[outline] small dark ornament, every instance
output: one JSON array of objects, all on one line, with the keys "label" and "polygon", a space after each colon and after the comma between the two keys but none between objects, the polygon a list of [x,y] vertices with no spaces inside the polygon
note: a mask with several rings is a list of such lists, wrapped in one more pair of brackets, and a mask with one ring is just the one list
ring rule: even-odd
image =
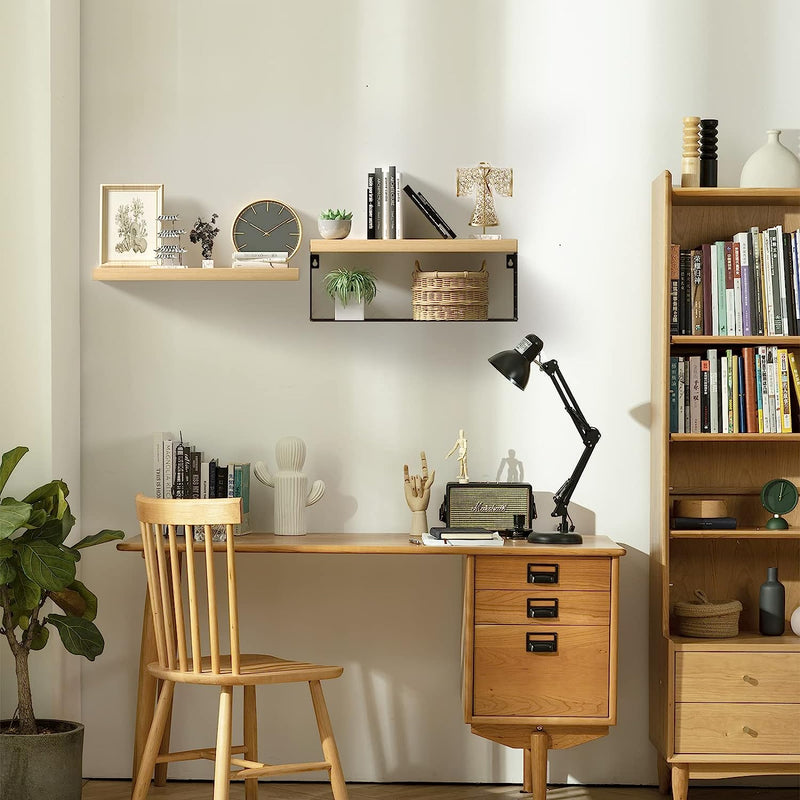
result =
[{"label": "small dark ornament", "polygon": [[700,119],[700,187],[716,187],[718,179],[717,141],[718,137],[718,119]]},{"label": "small dark ornament", "polygon": [[219,232],[219,228],[213,227],[215,222],[219,215],[215,213],[212,214],[210,222],[204,222],[199,216],[197,222],[190,232],[190,242],[201,244],[202,256],[205,259],[210,259],[212,255],[213,245],[213,241],[215,237]]}]

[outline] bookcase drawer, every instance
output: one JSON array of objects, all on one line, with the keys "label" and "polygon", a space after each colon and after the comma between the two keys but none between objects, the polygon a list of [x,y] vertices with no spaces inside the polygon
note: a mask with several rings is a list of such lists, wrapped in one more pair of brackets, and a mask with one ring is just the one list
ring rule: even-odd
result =
[{"label": "bookcase drawer", "polygon": [[675,707],[675,753],[762,755],[760,754],[792,755],[800,752],[800,704],[733,703],[677,703]]},{"label": "bookcase drawer", "polygon": [[556,716],[607,717],[609,684],[609,628],[601,626],[578,626],[475,625],[474,654],[473,715],[504,716]]},{"label": "bookcase drawer", "polygon": [[564,591],[557,589],[547,592],[537,592],[509,590],[476,590],[475,595],[475,623],[544,625],[608,625],[610,612],[610,592]]},{"label": "bookcase drawer", "polygon": [[513,589],[541,592],[556,587],[563,591],[573,591],[590,590],[598,591],[610,589],[611,573],[610,558],[592,558],[572,557],[560,559],[545,556],[534,557],[477,556],[476,560],[475,583],[476,589]]},{"label": "bookcase drawer", "polygon": [[727,652],[676,652],[676,676],[675,697],[677,702],[743,702],[800,703],[800,653],[783,653]]}]

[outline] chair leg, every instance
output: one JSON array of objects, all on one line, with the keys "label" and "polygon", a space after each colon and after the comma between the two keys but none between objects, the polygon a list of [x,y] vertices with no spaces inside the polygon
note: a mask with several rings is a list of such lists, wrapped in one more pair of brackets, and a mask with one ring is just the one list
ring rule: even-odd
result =
[{"label": "chair leg", "polygon": [[[244,685],[244,692],[243,715],[244,744],[247,749],[246,758],[250,761],[258,762],[258,739],[256,693],[256,687],[252,685]],[[245,800],[258,800],[258,778],[245,778]]]},{"label": "chair leg", "polygon": [[331,764],[330,777],[331,787],[334,800],[349,800],[345,781],[334,736],[321,685],[319,681],[309,681],[310,690],[324,757]]},{"label": "chair leg", "polygon": [[221,686],[220,691],[218,726],[216,744],[216,752],[214,776],[214,787],[213,800],[229,800],[229,786],[231,765],[230,760],[233,686]]},{"label": "chair leg", "polygon": [[132,800],[146,800],[149,790],[150,784],[164,731],[171,711],[175,684],[170,681],[164,681],[162,687],[151,726],[141,756],[138,772],[135,778],[135,784],[131,796]]}]

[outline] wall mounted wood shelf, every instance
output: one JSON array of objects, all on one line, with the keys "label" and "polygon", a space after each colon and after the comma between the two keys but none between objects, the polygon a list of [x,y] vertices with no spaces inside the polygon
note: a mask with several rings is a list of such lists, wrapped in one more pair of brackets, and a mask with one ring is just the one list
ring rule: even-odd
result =
[{"label": "wall mounted wood shelf", "polygon": [[264,268],[241,268],[219,267],[208,269],[197,268],[167,269],[143,267],[95,267],[93,271],[93,280],[106,282],[125,281],[298,281],[300,269],[291,267],[270,269]]}]

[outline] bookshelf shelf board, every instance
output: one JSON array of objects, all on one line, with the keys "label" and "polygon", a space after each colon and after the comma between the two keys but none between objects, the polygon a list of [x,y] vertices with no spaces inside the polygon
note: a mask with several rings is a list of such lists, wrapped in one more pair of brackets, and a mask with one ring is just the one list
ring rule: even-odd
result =
[{"label": "bookshelf shelf board", "polygon": [[734,529],[732,530],[670,530],[669,535],[671,539],[761,539],[765,540],[772,539],[781,540],[800,539],[800,530],[796,529],[784,530],[750,529]]},{"label": "bookshelf shelf board", "polygon": [[764,636],[754,631],[740,631],[739,636],[721,639],[705,639],[684,637],[676,635],[669,636],[676,650],[719,651],[725,650],[740,651],[781,651],[800,652],[800,637],[794,636],[791,632],[780,636]]},{"label": "bookshelf shelf board", "polygon": [[669,438],[672,443],[685,442],[729,442],[733,443],[750,442],[770,442],[795,443],[800,442],[800,433],[749,433],[721,434],[701,433],[679,434],[672,433]]},{"label": "bookshelf shelf board", "polygon": [[290,267],[284,268],[242,268],[216,267],[212,269],[193,268],[169,269],[130,267],[96,267],[93,271],[93,279],[105,282],[128,281],[299,281],[299,269]]},{"label": "bookshelf shelf board", "polygon": [[518,239],[481,240],[465,238],[461,239],[343,239],[336,240],[328,239],[312,239],[309,244],[310,253],[355,253],[359,252],[380,253],[516,253],[518,248]]},{"label": "bookshelf shelf board", "polygon": [[768,345],[780,347],[800,347],[800,336],[707,336],[697,335],[693,336],[681,335],[670,337],[671,343],[675,345],[717,346]]},{"label": "bookshelf shelf board", "polygon": [[800,206],[800,189],[750,188],[727,187],[707,188],[693,188],[672,186],[672,205],[680,206]]}]

